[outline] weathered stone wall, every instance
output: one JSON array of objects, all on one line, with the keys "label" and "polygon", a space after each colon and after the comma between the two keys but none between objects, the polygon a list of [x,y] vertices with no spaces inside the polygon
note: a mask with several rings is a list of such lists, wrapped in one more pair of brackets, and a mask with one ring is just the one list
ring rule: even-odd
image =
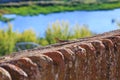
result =
[{"label": "weathered stone wall", "polygon": [[87,38],[76,40],[71,41],[48,46],[46,47],[37,48],[37,49],[23,51],[15,53],[11,55],[5,56],[0,58],[0,80],[120,80],[120,30],[115,30],[117,31],[114,31],[95,36]]}]

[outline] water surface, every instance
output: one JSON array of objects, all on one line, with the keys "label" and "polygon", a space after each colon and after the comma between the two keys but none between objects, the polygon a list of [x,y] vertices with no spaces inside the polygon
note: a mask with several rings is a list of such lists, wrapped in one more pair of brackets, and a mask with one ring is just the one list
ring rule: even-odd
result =
[{"label": "water surface", "polygon": [[[89,29],[94,32],[97,33],[101,33],[117,29],[118,28],[115,22],[114,24],[115,19],[116,20],[120,21],[120,9],[113,9],[115,10],[99,11],[79,11],[67,12],[53,13],[45,15],[44,14],[40,14],[36,16],[25,16],[13,15],[15,14],[11,15],[3,15],[6,17],[10,17],[15,18],[11,23],[13,26],[13,30],[16,31],[16,30],[21,32],[23,31],[31,28],[32,29],[38,34],[36,35],[39,35],[43,37],[45,33],[46,27],[47,29],[48,24],[52,24],[53,23],[57,20],[61,21],[65,21],[69,22],[71,26],[75,25],[76,23],[82,25],[86,24],[87,26],[88,24]],[[6,23],[2,22],[0,22],[0,28],[4,28],[8,25]]]}]

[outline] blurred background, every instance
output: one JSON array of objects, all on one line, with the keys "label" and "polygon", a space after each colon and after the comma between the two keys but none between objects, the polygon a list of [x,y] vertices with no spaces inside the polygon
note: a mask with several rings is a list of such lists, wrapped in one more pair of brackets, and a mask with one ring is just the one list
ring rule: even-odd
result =
[{"label": "blurred background", "polygon": [[92,36],[98,34],[109,31],[118,29],[120,25],[120,0],[0,0],[0,56],[7,54],[11,54],[13,52],[28,49],[32,49],[36,47],[44,46],[56,43],[60,41],[61,40],[71,40],[86,37]]}]

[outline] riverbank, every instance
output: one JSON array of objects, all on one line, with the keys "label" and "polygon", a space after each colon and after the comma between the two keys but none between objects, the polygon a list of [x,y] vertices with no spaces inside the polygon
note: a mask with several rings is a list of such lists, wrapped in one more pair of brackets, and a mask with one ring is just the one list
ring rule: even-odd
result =
[{"label": "riverbank", "polygon": [[41,14],[46,14],[59,12],[68,11],[83,10],[89,11],[98,10],[109,10],[113,9],[120,8],[120,2],[115,2],[117,3],[109,3],[95,4],[85,4],[69,5],[65,6],[67,5],[51,5],[53,6],[49,5],[47,6],[35,5],[21,6],[0,6],[0,13],[1,17],[0,20],[5,21],[9,19],[2,18],[2,15],[7,14],[15,14],[25,16],[29,15],[31,16]]},{"label": "riverbank", "polygon": [[120,8],[120,2],[117,3],[109,3],[95,4],[86,4],[72,5],[66,5],[68,6],[64,5],[55,5],[49,6],[51,5],[47,6],[34,5],[24,6],[20,6],[14,7],[16,6],[12,6],[6,7],[8,6],[2,6],[0,7],[0,11],[4,11],[4,14],[7,14],[5,13],[10,14],[15,14],[24,16],[29,15],[45,14],[47,14],[57,12],[69,11],[80,10],[87,10],[85,11],[94,10],[108,10],[118,8]]}]

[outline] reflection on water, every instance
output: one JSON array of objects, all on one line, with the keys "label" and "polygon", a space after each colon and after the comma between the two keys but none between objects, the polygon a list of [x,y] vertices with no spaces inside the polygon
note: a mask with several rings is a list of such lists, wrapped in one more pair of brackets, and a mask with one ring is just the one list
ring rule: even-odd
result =
[{"label": "reflection on water", "polygon": [[[40,14],[37,16],[25,16],[13,15],[15,14],[11,15],[4,15],[4,17],[12,18],[16,18],[12,21],[11,22],[14,27],[13,26],[13,30],[16,30],[22,32],[24,30],[32,28],[35,32],[36,30],[37,35],[39,35],[44,36],[44,32],[48,25],[49,24],[50,24],[56,21],[57,20],[61,21],[65,21],[69,22],[71,26],[75,25],[76,23],[82,25],[86,24],[87,26],[88,24],[89,29],[94,32],[98,33],[102,33],[108,31],[117,29],[116,25],[115,20],[118,20],[119,22],[120,16],[120,9],[113,9],[115,10],[99,11],[78,11],[68,12],[52,13],[47,15],[41,14]],[[0,28],[5,28],[3,27],[7,26],[7,24],[2,22],[0,22]]]}]

